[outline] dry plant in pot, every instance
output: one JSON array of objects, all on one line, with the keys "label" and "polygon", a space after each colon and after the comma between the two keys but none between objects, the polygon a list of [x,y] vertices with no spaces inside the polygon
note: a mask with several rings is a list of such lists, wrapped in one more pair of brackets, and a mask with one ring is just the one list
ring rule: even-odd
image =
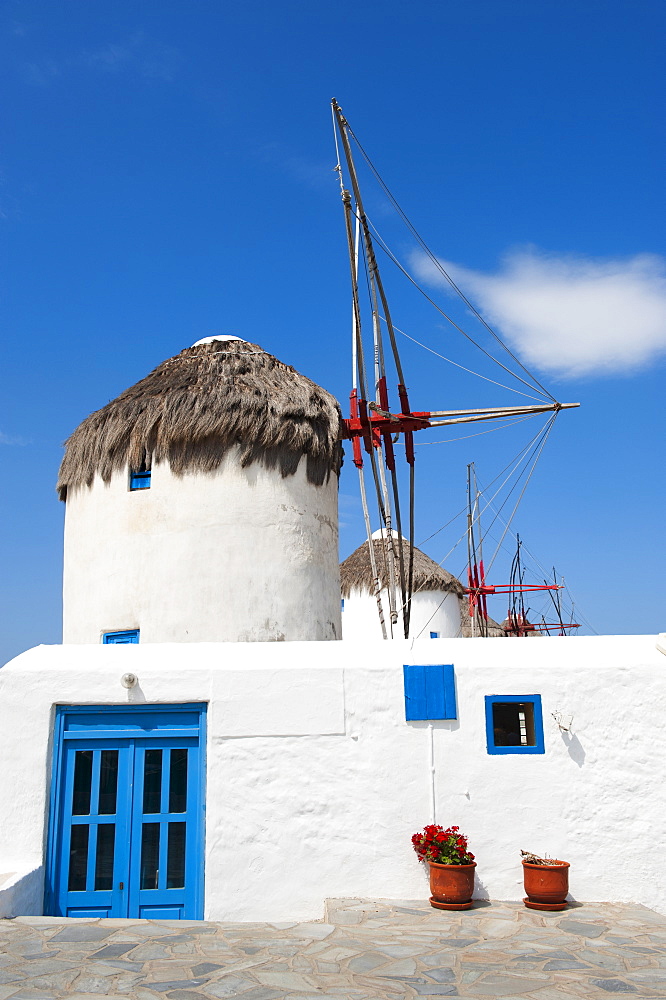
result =
[{"label": "dry plant in pot", "polygon": [[431,905],[436,908],[451,910],[470,909],[473,904],[472,898],[475,864],[474,855],[467,850],[467,838],[459,832],[459,827],[454,825],[445,830],[441,825],[432,824],[424,827],[423,832],[412,835],[412,843],[420,861],[429,864],[430,873]]},{"label": "dry plant in pot", "polygon": [[524,885],[526,896],[523,901],[526,907],[533,909],[555,911],[567,908],[566,897],[568,893],[568,883],[569,863],[556,859],[539,857],[529,852],[521,851],[524,876]]}]

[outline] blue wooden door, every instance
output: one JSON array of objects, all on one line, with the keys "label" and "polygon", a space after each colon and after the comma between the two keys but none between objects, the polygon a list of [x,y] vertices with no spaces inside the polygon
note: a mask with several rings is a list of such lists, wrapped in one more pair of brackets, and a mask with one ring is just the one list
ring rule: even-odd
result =
[{"label": "blue wooden door", "polygon": [[61,835],[62,862],[59,866],[57,894],[63,908],[56,911],[58,915],[77,917],[104,917],[121,915],[126,906],[126,888],[121,874],[124,869],[122,854],[128,840],[127,807],[131,776],[132,749],[128,741],[104,741],[90,745],[76,740],[66,746],[64,760],[64,800],[65,806]]},{"label": "blue wooden door", "polygon": [[200,919],[202,915],[202,809],[201,706],[158,707],[60,710],[57,730],[46,912],[69,917],[136,917],[171,919]]},{"label": "blue wooden door", "polygon": [[189,917],[187,886],[196,880],[197,851],[189,849],[189,840],[197,835],[196,824],[198,807],[197,796],[191,793],[197,781],[198,748],[196,739],[180,738],[168,740],[153,739],[144,741],[136,748],[135,767],[135,789],[131,830],[129,886],[129,913],[143,918],[179,919]]}]

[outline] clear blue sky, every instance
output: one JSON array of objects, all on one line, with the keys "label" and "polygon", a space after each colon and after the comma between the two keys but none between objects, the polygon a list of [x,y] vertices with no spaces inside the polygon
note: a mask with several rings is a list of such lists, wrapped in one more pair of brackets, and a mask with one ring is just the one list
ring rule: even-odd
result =
[{"label": "clear blue sky", "polygon": [[[555,395],[583,406],[560,416],[514,524],[540,562],[564,574],[580,611],[599,633],[664,631],[664,349],[666,341],[663,96],[664,0],[452,0],[406,3],[237,0],[5,0],[1,12],[2,135],[0,201],[2,237],[2,394],[0,414],[2,573],[0,661],[33,644],[59,641],[63,509],[53,491],[64,439],[85,416],[197,338],[223,331],[258,343],[346,400],[349,389],[349,307],[348,274],[328,102],[335,95],[386,180],[426,239]],[[418,449],[418,542],[428,537],[464,505],[465,463],[475,460],[481,482],[488,483],[538,428],[532,421],[519,428]],[[405,340],[404,359],[415,409],[520,402],[520,398],[463,373]],[[386,264],[385,273],[397,325],[438,352],[494,375]],[[368,212],[398,254],[419,268],[412,243],[366,175]],[[341,478],[343,558],[364,536],[350,460]],[[454,524],[422,546],[439,562],[457,538]],[[460,546],[445,564],[457,574],[465,563]],[[431,281],[428,287],[446,307],[448,296]],[[506,612],[501,601],[490,608],[497,618]],[[501,556],[495,582],[507,575]],[[431,431],[429,441],[453,436]]]}]

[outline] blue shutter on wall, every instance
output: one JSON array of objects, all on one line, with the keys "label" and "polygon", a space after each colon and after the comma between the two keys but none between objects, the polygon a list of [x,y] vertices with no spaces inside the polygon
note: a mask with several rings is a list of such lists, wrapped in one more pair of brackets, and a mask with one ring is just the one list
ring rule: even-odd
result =
[{"label": "blue shutter on wall", "polygon": [[129,489],[132,491],[142,489],[150,488],[151,484],[151,470],[143,470],[145,471],[131,472],[130,475],[130,484]]},{"label": "blue shutter on wall", "polygon": [[139,644],[140,632],[138,628],[133,630],[129,630],[104,633],[102,637],[103,644]]},{"label": "blue shutter on wall", "polygon": [[457,719],[454,667],[451,663],[444,665],[403,665],[404,677],[405,711],[407,721],[422,721],[438,719]]}]

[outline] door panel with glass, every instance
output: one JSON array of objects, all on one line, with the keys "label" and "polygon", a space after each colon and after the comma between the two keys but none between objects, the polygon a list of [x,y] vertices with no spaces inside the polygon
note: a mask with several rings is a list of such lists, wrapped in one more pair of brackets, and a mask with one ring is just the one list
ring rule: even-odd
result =
[{"label": "door panel with glass", "polygon": [[89,708],[81,726],[64,727],[57,751],[56,790],[52,821],[47,912],[69,917],[155,917],[164,919],[201,918],[202,844],[201,761],[199,726],[179,725],[178,710],[153,712],[143,709],[140,715],[117,714],[118,729],[113,733],[113,712],[105,711],[99,720]]}]

